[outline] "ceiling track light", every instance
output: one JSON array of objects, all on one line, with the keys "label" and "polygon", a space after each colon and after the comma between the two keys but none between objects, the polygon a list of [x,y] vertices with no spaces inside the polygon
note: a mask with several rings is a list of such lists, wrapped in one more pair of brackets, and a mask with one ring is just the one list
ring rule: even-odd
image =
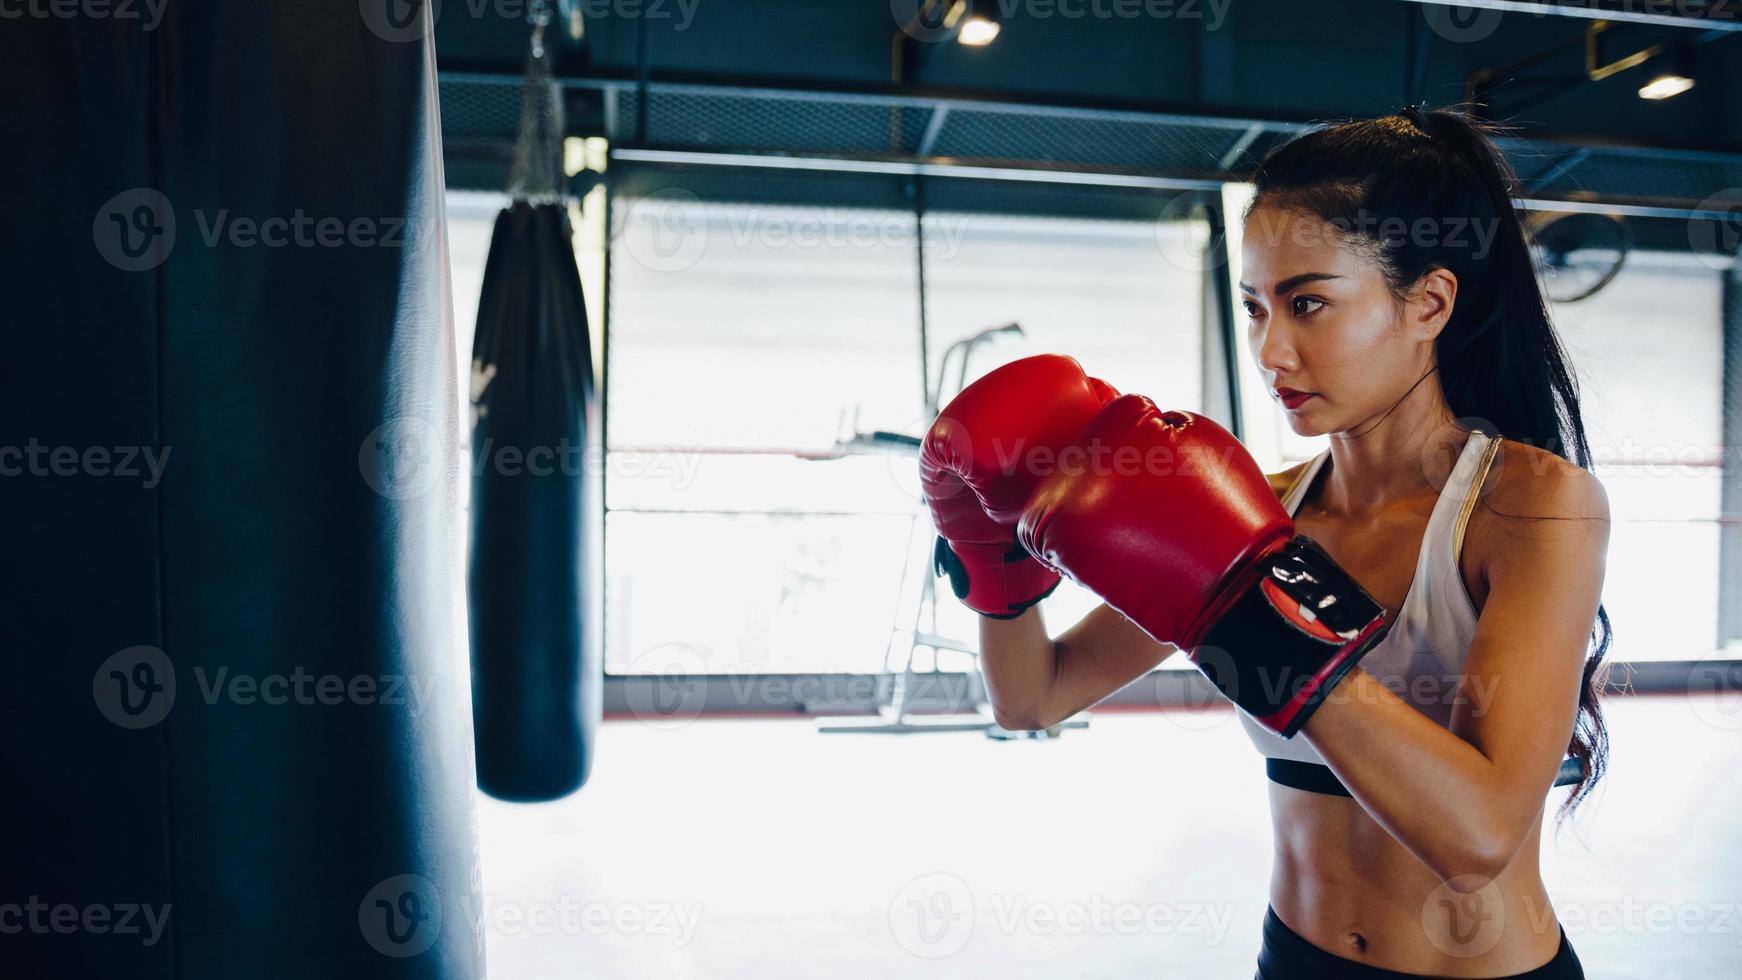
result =
[{"label": "ceiling track light", "polygon": [[1649,80],[1637,90],[1640,98],[1657,101],[1668,99],[1687,91],[1695,86],[1694,55],[1693,46],[1684,42],[1676,44],[1671,50],[1660,70],[1653,71]]}]

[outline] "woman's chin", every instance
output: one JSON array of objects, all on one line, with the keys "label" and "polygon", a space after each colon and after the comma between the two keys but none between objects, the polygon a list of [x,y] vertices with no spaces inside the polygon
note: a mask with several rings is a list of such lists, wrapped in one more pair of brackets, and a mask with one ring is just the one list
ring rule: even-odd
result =
[{"label": "woman's chin", "polygon": [[1296,412],[1288,412],[1285,417],[1292,432],[1301,437],[1313,437],[1325,434],[1326,430],[1307,415]]}]

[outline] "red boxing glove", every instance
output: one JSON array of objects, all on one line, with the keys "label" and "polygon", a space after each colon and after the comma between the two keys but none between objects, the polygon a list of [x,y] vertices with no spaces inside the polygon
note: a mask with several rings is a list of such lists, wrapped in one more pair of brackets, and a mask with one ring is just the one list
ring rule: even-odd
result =
[{"label": "red boxing glove", "polygon": [[1334,686],[1387,629],[1384,610],[1309,539],[1298,535],[1260,469],[1232,435],[1208,419],[1186,412],[1163,412],[1144,396],[1128,395],[1111,402],[1083,432],[1079,447],[1083,465],[1060,470],[1039,483],[1019,524],[1019,538],[1027,549],[1096,593],[1157,640],[1183,648],[1214,685],[1261,724],[1286,738],[1294,735]]},{"label": "red boxing glove", "polygon": [[1036,483],[1055,468],[1058,449],[1070,445],[1100,409],[1119,393],[1103,382],[1086,375],[1077,361],[1064,355],[1040,355],[1005,364],[970,384],[943,409],[923,440],[920,463],[922,487],[939,536],[933,553],[938,574],[949,575],[954,593],[972,610],[999,619],[1013,618],[1051,593],[1059,581],[1058,573],[1038,562],[1016,542],[1015,525]]}]

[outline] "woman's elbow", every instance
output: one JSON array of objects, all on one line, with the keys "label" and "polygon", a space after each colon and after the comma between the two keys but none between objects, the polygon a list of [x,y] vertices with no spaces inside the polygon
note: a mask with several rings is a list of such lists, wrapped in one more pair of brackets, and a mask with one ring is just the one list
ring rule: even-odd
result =
[{"label": "woman's elbow", "polygon": [[1017,700],[992,698],[991,705],[994,721],[1002,728],[1009,731],[1039,731],[1049,728],[1063,720],[1054,706],[1044,699],[1023,699]]},{"label": "woman's elbow", "polygon": [[1457,893],[1468,893],[1482,889],[1499,877],[1513,861],[1525,835],[1503,827],[1474,828],[1446,848],[1434,868],[1447,887]]},{"label": "woman's elbow", "polygon": [[1038,731],[1049,727],[1053,722],[1047,721],[1042,712],[1032,709],[1019,709],[993,704],[993,717],[996,724],[1007,731]]}]

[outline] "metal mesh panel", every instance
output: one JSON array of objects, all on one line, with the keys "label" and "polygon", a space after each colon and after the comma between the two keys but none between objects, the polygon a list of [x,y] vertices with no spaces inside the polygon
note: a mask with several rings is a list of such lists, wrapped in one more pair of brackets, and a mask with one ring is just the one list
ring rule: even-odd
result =
[{"label": "metal mesh panel", "polygon": [[1742,161],[1726,162],[1697,159],[1653,158],[1637,154],[1594,152],[1580,164],[1541,188],[1541,193],[1557,196],[1586,193],[1608,196],[1656,198],[1696,202],[1724,188],[1742,187]]},{"label": "metal mesh panel", "polygon": [[1720,221],[1665,218],[1626,218],[1632,248],[1639,250],[1680,252],[1685,251],[1706,254],[1735,254],[1737,236]]},{"label": "metal mesh panel", "polygon": [[[900,109],[895,102],[840,101],[817,98],[779,98],[740,94],[732,95],[655,91],[648,100],[646,142],[654,145],[824,153],[873,153],[910,152],[924,126],[926,113],[915,109]],[[626,138],[632,137],[636,98],[631,96],[623,102],[620,126]]]},{"label": "metal mesh panel", "polygon": [[512,144],[516,136],[522,101],[522,79],[517,76],[503,76],[500,81],[471,79],[463,81],[440,81],[439,94],[444,140],[500,140]]},{"label": "metal mesh panel", "polygon": [[[914,187],[922,180],[910,176],[633,163],[620,163],[612,169],[613,194],[619,201],[664,194],[692,195],[698,200],[711,202],[830,207],[869,207],[911,211],[915,205]],[[1203,193],[948,177],[923,178],[923,191],[927,210],[1151,222],[1182,216],[1201,198]]]},{"label": "metal mesh panel", "polygon": [[1597,147],[1584,148],[1540,141],[1510,140],[1502,144],[1519,175],[1540,196],[1561,197],[1595,194],[1599,197],[1669,200],[1694,204],[1722,190],[1742,187],[1742,158],[1726,158],[1719,155]]},{"label": "metal mesh panel", "polygon": [[[701,149],[879,155],[916,154],[1115,167],[1160,172],[1213,172],[1245,133],[1245,128],[1211,120],[1199,126],[1173,119],[1147,120],[1133,116],[1039,108],[921,105],[909,100],[860,96],[836,98],[655,89],[649,97],[646,144]],[[613,138],[635,141],[639,94],[627,88],[619,90]],[[933,144],[924,144],[927,131],[936,123]]]},{"label": "metal mesh panel", "polygon": [[452,190],[503,191],[508,185],[512,146],[506,145],[490,152],[478,151],[460,154],[450,147],[444,155],[444,168],[446,185]]},{"label": "metal mesh panel", "polygon": [[1131,120],[1006,111],[981,111],[957,109],[945,121],[935,153],[948,156],[1042,161],[1181,173],[1205,173],[1220,170],[1219,161],[1244,131]]},{"label": "metal mesh panel", "polygon": [[620,203],[633,199],[661,195],[692,196],[704,202],[912,210],[908,178],[888,175],[776,170],[749,168],[620,163],[611,168],[610,180],[614,199]]},{"label": "metal mesh panel", "polygon": [[[1242,121],[1071,108],[937,101],[874,95],[656,84],[650,90],[645,141],[636,138],[640,95],[633,85],[606,83],[604,133],[619,145],[639,143],[669,149],[778,155],[956,158],[1009,166],[1112,171],[1157,176],[1244,179],[1264,153],[1303,127],[1292,123],[1266,122],[1255,133]],[[1742,188],[1742,156],[1573,145],[1542,140],[1510,139],[1501,143],[1533,197],[1590,197],[1692,207],[1722,190]],[[519,78],[467,76],[441,82],[442,112],[452,186],[500,188],[498,161],[512,147],[521,99]],[[771,180],[768,188],[808,199],[821,191],[803,189],[807,182],[789,175]],[[1041,204],[1066,185],[1053,184],[1050,190],[1013,191],[1007,199]],[[1084,214],[1107,214],[1099,199],[1081,198]],[[980,191],[963,189],[960,197],[970,202]]]},{"label": "metal mesh panel", "polygon": [[926,182],[926,202],[929,212],[949,211],[1149,222],[1179,218],[1206,195],[1202,192],[1189,191],[1181,192],[1110,188],[1064,184],[936,178]]}]

